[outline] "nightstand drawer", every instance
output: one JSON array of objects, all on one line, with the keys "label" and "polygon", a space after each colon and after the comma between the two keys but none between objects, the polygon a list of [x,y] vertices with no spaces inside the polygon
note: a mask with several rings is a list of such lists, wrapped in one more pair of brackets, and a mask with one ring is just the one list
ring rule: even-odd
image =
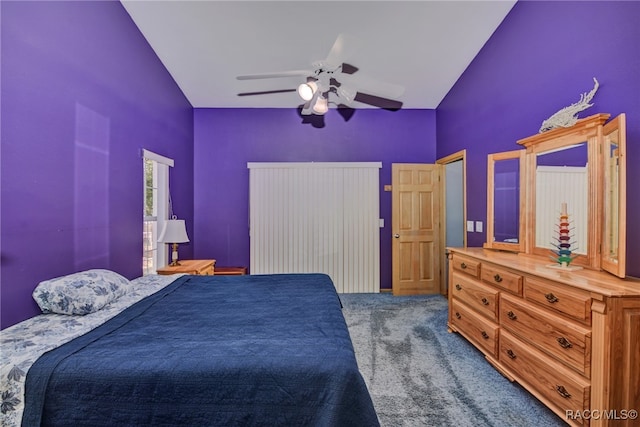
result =
[{"label": "nightstand drawer", "polygon": [[453,273],[452,290],[453,297],[463,301],[474,309],[490,318],[490,320],[497,322],[498,318],[498,291],[487,286],[456,271]]},{"label": "nightstand drawer", "polygon": [[214,268],[213,264],[212,264],[208,266],[199,270],[192,274],[201,275],[214,275]]},{"label": "nightstand drawer", "polygon": [[583,326],[548,312],[529,303],[522,302],[517,299],[501,293],[499,304],[500,308],[500,325],[522,339],[536,346],[541,350],[588,378],[590,374],[591,331]]}]

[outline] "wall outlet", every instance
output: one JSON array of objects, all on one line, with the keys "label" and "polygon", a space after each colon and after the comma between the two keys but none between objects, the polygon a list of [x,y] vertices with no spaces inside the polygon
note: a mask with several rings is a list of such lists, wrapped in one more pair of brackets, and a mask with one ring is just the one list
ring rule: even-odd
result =
[{"label": "wall outlet", "polygon": [[467,221],[467,232],[473,232],[474,230],[474,221]]},{"label": "wall outlet", "polygon": [[481,221],[476,221],[475,224],[475,231],[478,232],[482,232],[483,230],[483,222]]}]

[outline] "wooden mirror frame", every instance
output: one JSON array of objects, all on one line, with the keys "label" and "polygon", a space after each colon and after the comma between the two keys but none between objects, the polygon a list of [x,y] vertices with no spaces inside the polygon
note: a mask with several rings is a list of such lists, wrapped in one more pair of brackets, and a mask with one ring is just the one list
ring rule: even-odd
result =
[{"label": "wooden mirror frame", "polygon": [[527,253],[543,256],[550,256],[551,250],[547,247],[536,247],[535,233],[536,223],[536,180],[537,158],[538,154],[586,142],[588,153],[588,171],[587,244],[586,255],[577,255],[572,264],[596,269],[600,269],[601,255],[599,251],[602,233],[602,193],[603,183],[600,156],[600,150],[603,133],[603,125],[609,118],[610,114],[597,114],[580,120],[572,127],[555,129],[519,140],[518,143],[526,148],[525,170],[526,178],[526,231],[525,244]]},{"label": "wooden mirror frame", "polygon": [[[603,126],[603,161],[602,165],[603,187],[603,210],[601,268],[623,279],[626,274],[626,117],[624,112]],[[618,131],[616,155],[614,165],[610,156],[611,150],[611,135]],[[617,240],[617,248],[612,249],[611,240]],[[614,196],[612,189],[612,182],[617,183]]]},{"label": "wooden mirror frame", "polygon": [[[525,252],[525,199],[526,192],[525,183],[525,150],[520,149],[506,152],[496,153],[488,155],[487,172],[487,211],[486,242],[483,247],[487,248],[516,252]],[[495,222],[494,216],[495,212],[495,162],[503,160],[510,160],[514,159],[519,159],[519,206],[518,229],[518,243],[497,242],[494,240]]]}]

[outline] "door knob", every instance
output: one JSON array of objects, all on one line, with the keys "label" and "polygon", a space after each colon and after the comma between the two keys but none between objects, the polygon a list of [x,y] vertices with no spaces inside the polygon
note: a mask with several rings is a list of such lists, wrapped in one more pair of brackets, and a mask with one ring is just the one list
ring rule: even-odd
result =
[{"label": "door knob", "polygon": [[400,235],[396,233],[395,235],[394,233],[394,238],[399,238],[400,236]]}]

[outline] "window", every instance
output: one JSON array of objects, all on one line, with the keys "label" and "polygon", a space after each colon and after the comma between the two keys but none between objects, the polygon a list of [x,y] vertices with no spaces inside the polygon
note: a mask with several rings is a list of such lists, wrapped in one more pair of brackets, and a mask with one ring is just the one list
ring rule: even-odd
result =
[{"label": "window", "polygon": [[158,238],[164,222],[168,218],[169,200],[169,167],[173,167],[173,160],[143,149],[143,180],[144,186],[143,209],[143,248],[142,265],[143,275],[156,273],[157,268],[167,264],[167,249],[158,243]]}]

